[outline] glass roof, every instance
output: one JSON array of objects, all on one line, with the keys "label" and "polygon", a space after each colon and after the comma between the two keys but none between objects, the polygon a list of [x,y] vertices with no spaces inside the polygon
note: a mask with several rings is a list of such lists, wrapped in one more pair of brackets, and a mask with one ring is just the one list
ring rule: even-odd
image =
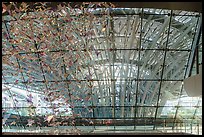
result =
[{"label": "glass roof", "polygon": [[[202,48],[202,39],[198,37],[199,29],[202,23],[201,13],[173,10],[139,8],[125,8],[73,9],[65,8],[59,11],[33,12],[17,14],[14,16],[7,15],[2,17],[2,96],[3,114],[15,114],[21,118],[28,117],[28,125],[32,116],[65,116],[79,118],[87,118],[93,127],[97,125],[94,120],[107,119],[146,119],[150,118],[154,119],[151,129],[160,126],[155,123],[163,117],[173,119],[173,126],[176,120],[180,115],[183,119],[190,120],[196,116],[200,119],[202,118],[202,110],[201,97],[188,97],[183,87],[183,81],[188,75],[188,69],[193,50],[196,45],[194,41],[199,39],[199,49]],[[199,55],[199,64],[202,64],[202,51],[200,50]],[[195,74],[196,69],[192,69],[192,74]],[[135,121],[134,130],[137,124],[137,121]],[[33,105],[35,109],[32,114]]]}]

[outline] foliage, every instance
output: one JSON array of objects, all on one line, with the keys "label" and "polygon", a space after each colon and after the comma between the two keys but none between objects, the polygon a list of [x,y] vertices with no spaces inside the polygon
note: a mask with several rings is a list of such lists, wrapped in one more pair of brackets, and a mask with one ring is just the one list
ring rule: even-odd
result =
[{"label": "foliage", "polygon": [[[105,20],[100,20],[91,12],[100,7],[107,9],[115,7],[113,4],[106,2],[84,2],[78,5],[66,2],[60,3],[54,3],[56,7],[48,6],[54,4],[50,2],[3,2],[2,5],[3,22],[2,27],[2,40],[3,48],[2,46],[3,66],[3,77],[12,76],[13,81],[4,81],[9,82],[15,85],[24,84],[28,88],[29,87],[34,88],[35,83],[39,81],[39,77],[42,77],[42,81],[45,87],[41,89],[44,94],[44,100],[50,103],[53,109],[53,115],[47,114],[44,122],[48,122],[50,126],[57,127],[60,123],[56,121],[56,113],[55,108],[60,107],[60,104],[53,104],[53,102],[60,99],[64,99],[64,104],[69,104],[73,109],[77,103],[75,102],[91,102],[93,98],[90,92],[93,86],[94,85],[90,82],[92,78],[91,69],[84,75],[83,64],[91,65],[91,53],[93,50],[98,57],[100,53],[93,45],[89,45],[86,43],[90,42],[88,38],[96,35],[93,29],[93,23],[100,22],[104,27],[106,24]],[[68,85],[70,93],[69,93],[59,89],[60,85],[59,79],[66,80],[63,84],[66,90]],[[32,126],[36,123],[32,118],[33,114],[29,116],[31,117],[27,122],[27,126]],[[34,99],[30,96],[31,92],[28,91],[28,96],[25,101],[32,104]],[[19,102],[15,96],[9,92],[16,107]],[[82,81],[76,75],[76,69],[81,75],[81,77],[85,77],[85,81],[81,84]],[[82,96],[78,93],[82,87],[88,91]],[[79,134],[80,130],[76,129],[68,131],[70,132]],[[46,79],[45,75],[52,75],[51,80]],[[92,110],[86,107],[89,104],[84,104],[84,108],[91,112]],[[53,130],[51,134],[59,134],[59,131]],[[104,28],[100,28],[101,33],[105,33],[106,29]],[[73,117],[81,115],[73,113]],[[74,117],[71,125],[74,127]],[[14,121],[11,125],[19,124]],[[3,91],[5,92],[9,90],[9,87]],[[103,13],[108,15],[105,9]]]}]

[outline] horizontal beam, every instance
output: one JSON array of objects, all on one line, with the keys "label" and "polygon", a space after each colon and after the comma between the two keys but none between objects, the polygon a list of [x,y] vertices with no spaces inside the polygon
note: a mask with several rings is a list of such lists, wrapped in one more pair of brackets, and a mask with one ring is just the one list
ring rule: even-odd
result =
[{"label": "horizontal beam", "polygon": [[[93,50],[91,49],[82,49],[78,50],[80,49],[65,50],[50,50],[48,51],[42,50],[31,52],[18,52],[14,54],[30,54],[41,53],[45,52],[49,53],[58,52],[63,52],[78,51],[96,51],[94,50],[102,51],[121,51],[125,50],[123,51],[129,50],[144,51],[150,50],[157,51],[186,51],[190,52],[192,50],[188,49],[165,49],[161,48],[163,49],[155,48],[156,49],[152,48],[146,48],[148,49],[144,48],[140,49],[136,48],[118,48],[112,49],[114,48],[111,48],[107,49],[93,49]],[[11,53],[9,54],[2,54],[2,56],[13,56],[13,54]]]},{"label": "horizontal beam", "polygon": [[[107,108],[105,107],[110,108],[111,107],[111,108],[115,107],[116,108],[122,107],[129,108],[127,107],[131,108],[134,107],[132,108],[139,107],[144,108],[148,107],[149,109],[149,107],[154,108],[152,107],[156,108],[157,106],[146,106],[139,105],[135,106],[86,106],[88,108],[105,108],[103,107]],[[158,106],[159,107],[166,107],[166,108],[170,107],[192,107],[190,108],[195,107],[203,107],[201,106],[190,106],[186,105],[186,106],[185,105],[179,106],[165,106],[161,105],[163,106]],[[31,108],[29,107],[2,107],[2,109],[6,109],[17,108]],[[84,108],[84,106],[74,106],[74,108]],[[35,107],[38,108],[51,108],[49,107]],[[56,107],[59,108],[66,108],[64,107]]]},{"label": "horizontal beam", "polygon": [[[177,79],[179,80],[173,79],[161,79],[163,80],[159,79],[138,79],[138,80],[134,78],[131,78],[127,79],[110,79],[102,80],[104,79],[98,80],[100,79],[90,79],[88,80],[84,79],[78,80],[72,79],[68,80],[64,80],[48,81],[43,81],[45,80],[40,81],[26,82],[17,82],[20,83],[24,84],[29,83],[44,83],[49,82],[47,83],[52,82],[81,82],[85,81],[86,82],[101,81],[125,81],[123,82],[128,81],[183,81],[183,79]],[[12,82],[2,82],[2,84],[16,84],[18,83]]]}]

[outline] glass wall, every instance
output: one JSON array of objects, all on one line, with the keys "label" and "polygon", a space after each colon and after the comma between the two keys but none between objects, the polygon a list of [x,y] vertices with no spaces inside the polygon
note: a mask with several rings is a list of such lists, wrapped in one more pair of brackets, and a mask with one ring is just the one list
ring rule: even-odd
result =
[{"label": "glass wall", "polygon": [[[2,126],[3,131],[7,132],[13,129],[19,130],[21,127],[25,130],[42,131],[46,131],[50,129],[64,129],[69,128],[77,131],[90,132],[102,130],[121,131],[149,131],[182,132],[197,134],[202,134],[202,97],[188,97],[183,87],[183,81],[187,76],[187,71],[190,65],[189,61],[192,55],[194,48],[194,41],[198,36],[201,14],[192,12],[160,9],[136,8],[85,8],[81,9],[64,7],[55,11],[49,10],[45,12],[40,11],[3,16],[2,29],[2,112],[3,121]],[[199,64],[202,64],[201,56],[202,40],[198,38],[199,42]],[[191,74],[195,74],[196,69],[194,65]]]}]

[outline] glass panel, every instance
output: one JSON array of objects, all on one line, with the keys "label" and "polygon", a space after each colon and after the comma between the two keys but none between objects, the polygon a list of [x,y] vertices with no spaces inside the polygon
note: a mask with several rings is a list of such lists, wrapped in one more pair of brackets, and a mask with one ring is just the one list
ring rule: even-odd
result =
[{"label": "glass panel", "polygon": [[120,49],[120,50],[124,49],[124,50],[126,49],[124,52],[130,52],[128,51],[126,50],[128,49],[137,49],[140,43],[139,44],[140,39],[141,21],[141,20],[138,15],[134,15],[132,16],[128,16],[124,18],[125,17],[116,17],[114,21],[114,30],[116,35],[115,39],[114,39],[116,43],[115,45],[116,49]]},{"label": "glass panel", "polygon": [[140,52],[140,70],[139,74],[141,79],[160,79],[161,77],[161,73],[163,68],[162,68],[164,56],[164,52],[163,51],[149,50],[145,50]]},{"label": "glass panel", "polygon": [[139,84],[139,89],[137,94],[138,94],[137,104],[140,106],[156,106],[157,102],[158,95],[160,86],[160,82],[158,81],[141,81]]},{"label": "glass panel", "polygon": [[[155,10],[151,12],[145,11],[145,8],[144,11],[145,14],[142,21],[143,21],[142,23],[144,24],[142,32],[142,45],[141,43],[142,48],[147,49],[156,49],[165,48],[166,46],[167,37],[168,33],[169,26],[170,16],[159,15],[159,12],[165,12],[164,10],[156,11]],[[171,11],[166,11],[169,12]],[[151,15],[148,15],[149,14]],[[155,15],[152,15],[153,14]]]},{"label": "glass panel", "polygon": [[186,62],[188,61],[189,53],[190,52],[184,51],[168,51],[166,54],[165,64],[163,76],[163,79],[170,80],[180,80],[184,78],[184,76],[186,69]]},{"label": "glass panel", "polygon": [[[171,27],[172,31],[169,37],[168,48],[173,49],[191,49],[194,38],[195,35],[197,30],[196,31],[196,27],[198,19],[199,18],[192,16],[175,16],[173,21],[172,19],[172,25]],[[182,24],[185,23],[185,25]]]}]

